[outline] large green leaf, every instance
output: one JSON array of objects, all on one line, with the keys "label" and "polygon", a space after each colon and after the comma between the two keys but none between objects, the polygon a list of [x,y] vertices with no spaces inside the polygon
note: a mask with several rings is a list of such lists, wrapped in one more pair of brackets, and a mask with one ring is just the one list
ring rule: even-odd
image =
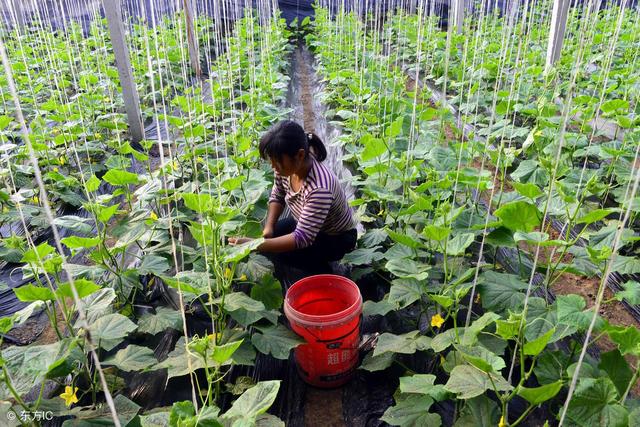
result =
[{"label": "large green leaf", "polygon": [[212,211],[218,204],[216,200],[212,195],[204,193],[184,193],[181,195],[186,207],[198,213],[208,213]]},{"label": "large green leaf", "polygon": [[488,271],[482,274],[482,281],[479,285],[479,291],[482,298],[482,304],[485,309],[493,310],[499,312],[505,312],[510,309],[515,310],[520,307],[524,299],[524,295],[523,291],[527,289],[527,284],[521,281],[518,276],[509,274]]},{"label": "large green leaf", "polygon": [[610,326],[606,329],[611,340],[615,342],[623,355],[632,354],[637,356],[640,355],[640,330],[636,327],[632,325],[627,327],[617,326]]},{"label": "large green leaf", "polygon": [[213,361],[219,365],[221,365],[228,361],[242,344],[244,340],[239,340],[241,341],[237,341],[219,345],[214,345],[212,354],[210,356]]},{"label": "large green leaf", "polygon": [[251,340],[257,350],[264,354],[269,354],[278,359],[284,360],[288,359],[291,350],[301,344],[306,343],[300,337],[282,325],[266,327],[256,327],[260,331],[253,334]]},{"label": "large green leaf", "polygon": [[429,275],[428,270],[430,269],[430,265],[419,263],[409,258],[401,259],[394,258],[386,263],[385,268],[394,275],[401,278],[414,278],[417,280],[425,280]]},{"label": "large green leaf", "polygon": [[51,301],[55,300],[55,295],[53,291],[47,287],[34,285],[31,284],[27,284],[13,289],[16,296],[19,300],[24,302],[43,301]]},{"label": "large green leaf", "polygon": [[606,372],[618,391],[619,395],[624,395],[625,392],[632,378],[633,373],[624,357],[622,355],[619,350],[616,349],[602,354],[598,368]]},{"label": "large green leaf", "polygon": [[257,419],[256,417],[266,412],[273,403],[277,396],[280,385],[280,380],[275,381],[268,381],[260,382],[246,391],[234,402],[232,406],[222,417],[228,420],[240,419],[249,421]]},{"label": "large green leaf", "polygon": [[125,348],[120,350],[113,356],[107,359],[102,363],[105,365],[112,365],[124,371],[136,371],[145,369],[157,363],[158,362],[154,355],[153,351],[149,348],[135,345],[129,345]]},{"label": "large green leaf", "polygon": [[412,354],[418,351],[423,351],[429,349],[430,347],[431,338],[420,334],[420,332],[416,330],[402,335],[397,335],[390,333],[384,333],[379,336],[377,345],[374,351],[374,356],[378,356],[388,352],[406,354]]},{"label": "large green leaf", "polygon": [[264,238],[259,238],[257,239],[253,239],[250,241],[239,245],[229,246],[225,247],[223,253],[223,263],[234,263],[238,262],[247,256],[259,246],[264,242]]},{"label": "large green leaf", "polygon": [[388,408],[380,419],[392,426],[420,427],[427,426],[437,426],[441,425],[441,420],[440,415],[428,412],[434,400],[429,396],[410,394],[412,395],[402,395],[396,399],[396,404]]},{"label": "large green leaf", "polygon": [[447,254],[453,256],[458,256],[463,255],[468,247],[474,242],[475,236],[473,233],[461,233],[457,234],[447,242],[446,251]]},{"label": "large green leaf", "polygon": [[157,255],[149,254],[144,256],[141,265],[138,266],[137,269],[140,274],[152,274],[158,276],[162,275],[171,267],[168,261],[163,257]]},{"label": "large green leaf", "polygon": [[494,212],[495,216],[501,219],[504,226],[515,232],[516,231],[530,232],[532,231],[541,224],[541,214],[536,205],[523,201],[516,201],[514,202],[506,203]]},{"label": "large green leaf", "polygon": [[456,420],[455,427],[494,427],[498,424],[500,417],[500,410],[496,402],[485,396],[479,396],[468,400],[467,400],[463,408],[460,413],[460,417]]},{"label": "large green leaf", "polygon": [[398,308],[404,308],[416,301],[420,300],[423,294],[422,288],[418,280],[411,279],[396,279],[392,281],[392,285],[390,289],[388,300],[391,304],[397,305]]},{"label": "large green leaf", "polygon": [[[92,281],[84,279],[74,279],[74,285],[78,294],[79,298],[84,298],[94,293],[102,288],[96,284]],[[61,297],[73,298],[73,294],[70,283],[64,283],[60,285],[56,291],[56,294]]]},{"label": "large green leaf", "polygon": [[363,316],[381,315],[385,315],[391,311],[396,309],[398,307],[394,304],[390,303],[387,299],[383,299],[382,301],[376,302],[369,300],[365,301],[363,305]]},{"label": "large green leaf", "polygon": [[640,305],[640,283],[635,281],[628,281],[622,285],[624,290],[616,293],[615,298],[619,301],[626,300],[629,304],[636,305]]},{"label": "large green leaf", "polygon": [[399,243],[414,249],[418,248],[422,245],[417,240],[406,234],[396,232],[390,229],[385,229],[390,238],[398,243]]},{"label": "large green leaf", "polygon": [[136,184],[140,182],[139,177],[137,174],[122,170],[118,169],[111,169],[101,178],[106,182],[112,185],[118,186],[122,186],[132,184]]},{"label": "large green leaf", "polygon": [[391,366],[393,362],[394,358],[394,353],[388,352],[382,354],[378,356],[374,356],[373,352],[368,352],[364,358],[362,363],[359,368],[367,371],[372,372],[384,370]]},{"label": "large green leaf", "polygon": [[378,251],[379,246],[368,248],[360,248],[353,251],[345,255],[342,261],[349,264],[358,265],[370,265],[377,261],[379,261],[384,258],[383,254]]},{"label": "large green leaf", "polygon": [[526,400],[532,405],[536,406],[542,403],[555,397],[562,388],[563,384],[561,380],[556,381],[556,382],[548,384],[533,388],[529,388],[523,387],[518,388],[518,395]]},{"label": "large green leaf", "polygon": [[277,310],[282,306],[283,300],[283,293],[281,285],[273,276],[269,275],[264,277],[260,283],[254,285],[251,290],[251,299],[262,302],[267,309],[272,309]]},{"label": "large green leaf", "polygon": [[145,313],[140,319],[138,323],[139,328],[139,332],[146,333],[154,335],[167,329],[170,328],[177,330],[182,330],[182,316],[180,311],[177,311],[167,307],[161,307],[157,309],[155,314]]},{"label": "large green leaf", "polygon": [[[42,382],[51,365],[56,361],[61,350],[62,342],[56,342],[56,343],[44,345],[12,346],[2,350],[1,355],[15,391],[21,395],[29,391],[34,385]],[[0,388],[0,399],[11,399],[13,398],[8,388],[4,386]]]},{"label": "large green leaf", "polygon": [[94,342],[98,343],[99,341],[101,347],[108,351],[120,343],[121,339],[125,337],[137,328],[137,325],[126,317],[118,313],[111,313],[99,318],[94,322],[90,326],[91,335]]},{"label": "large green leaf", "polygon": [[569,405],[567,413],[568,419],[580,426],[589,427],[593,426],[624,427],[628,426],[628,412],[623,406],[617,403],[618,394],[614,385],[609,378],[582,378]]},{"label": "large green leaf", "polygon": [[472,365],[484,372],[494,372],[499,373],[506,365],[503,359],[492,352],[480,346],[457,346],[455,347],[465,360]]},{"label": "large green leaf", "polygon": [[[497,391],[507,391],[513,388],[502,376],[492,374],[488,374],[474,367],[467,365],[457,365],[452,371],[449,379],[444,388],[448,391],[457,394],[458,399],[469,399],[481,395],[487,390],[493,390],[493,383]],[[491,375],[491,379],[488,377]]]},{"label": "large green leaf", "polygon": [[361,152],[360,157],[363,162],[366,162],[380,156],[386,152],[387,152],[387,148],[383,140],[378,138],[375,138],[369,134],[365,134],[361,139],[361,143],[364,147],[363,151]]}]

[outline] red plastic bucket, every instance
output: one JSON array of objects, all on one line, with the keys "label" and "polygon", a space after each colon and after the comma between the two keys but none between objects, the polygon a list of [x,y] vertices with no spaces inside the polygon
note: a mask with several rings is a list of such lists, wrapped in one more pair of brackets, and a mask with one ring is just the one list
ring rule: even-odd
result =
[{"label": "red plastic bucket", "polygon": [[293,284],[287,291],[284,306],[284,312],[290,323],[292,330],[305,339],[307,343],[296,347],[294,353],[299,373],[304,381],[314,386],[327,388],[340,386],[349,381],[355,372],[358,361],[358,347],[360,339],[360,320],[362,309],[362,298],[356,283],[346,278],[335,275],[326,274],[307,277]]}]

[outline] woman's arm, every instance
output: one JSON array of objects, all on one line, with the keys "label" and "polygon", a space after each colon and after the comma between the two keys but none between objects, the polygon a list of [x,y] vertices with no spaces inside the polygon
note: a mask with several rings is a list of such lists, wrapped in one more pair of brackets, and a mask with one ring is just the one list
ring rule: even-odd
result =
[{"label": "woman's arm", "polygon": [[269,238],[265,239],[263,243],[258,246],[257,251],[262,252],[278,253],[291,251],[296,249],[296,243],[295,238],[293,233],[273,238]]},{"label": "woman's arm", "polygon": [[263,232],[263,237],[268,238],[273,237],[274,229],[276,223],[280,216],[284,210],[284,205],[276,201],[269,202],[268,211]]}]

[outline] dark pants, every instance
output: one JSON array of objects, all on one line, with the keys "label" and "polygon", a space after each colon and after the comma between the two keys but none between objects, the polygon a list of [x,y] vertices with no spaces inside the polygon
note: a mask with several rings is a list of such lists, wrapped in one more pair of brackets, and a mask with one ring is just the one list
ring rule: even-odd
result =
[{"label": "dark pants", "polygon": [[[275,263],[303,270],[310,274],[320,274],[331,273],[331,268],[328,262],[341,260],[346,253],[350,252],[355,248],[357,239],[357,233],[356,229],[352,229],[337,235],[330,235],[319,231],[313,244],[308,247],[287,252],[269,254],[269,258]],[[297,223],[294,218],[289,217],[278,220],[274,228],[274,238],[292,233],[296,229]]]}]

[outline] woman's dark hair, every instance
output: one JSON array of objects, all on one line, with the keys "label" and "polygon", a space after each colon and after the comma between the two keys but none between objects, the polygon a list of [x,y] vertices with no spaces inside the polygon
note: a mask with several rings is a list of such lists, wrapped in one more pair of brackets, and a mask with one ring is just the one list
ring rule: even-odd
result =
[{"label": "woman's dark hair", "polygon": [[313,133],[307,132],[297,123],[289,120],[279,122],[275,125],[260,139],[259,150],[260,154],[263,159],[271,158],[279,161],[285,153],[290,157],[294,157],[300,149],[304,149],[307,157],[311,150],[317,160],[321,162],[326,159],[327,155],[326,149],[321,139]]}]

